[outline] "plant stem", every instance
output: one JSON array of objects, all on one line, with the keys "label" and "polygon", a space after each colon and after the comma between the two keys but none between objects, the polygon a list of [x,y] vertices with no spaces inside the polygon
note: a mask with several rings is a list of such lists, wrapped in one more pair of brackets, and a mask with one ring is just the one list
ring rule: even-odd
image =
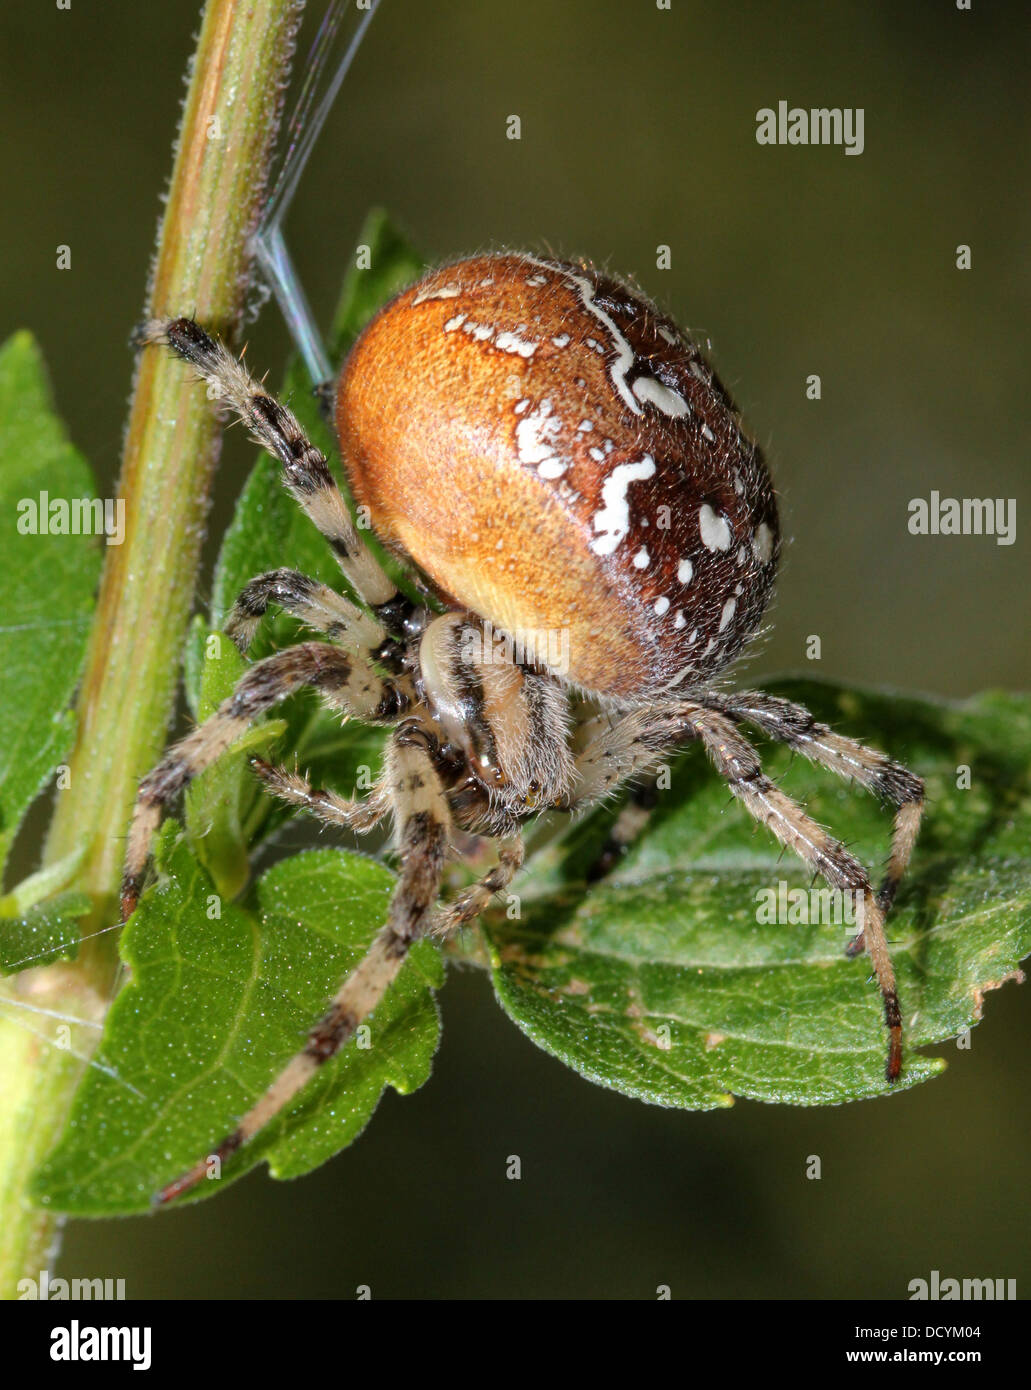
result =
[{"label": "plant stem", "polygon": [[[138,780],[155,763],[174,704],[220,432],[210,401],[172,355],[148,348],[138,360],[118,493],[126,505],[125,544],[108,549],[78,702],[78,735],[70,761],[70,786],[59,794],[44,853],[44,868],[79,852],[84,857],[72,885],[91,893],[95,911],[83,924],[84,936],[117,921],[117,894],[125,832]],[[194,57],[148,295],[147,318],[189,313],[231,341],[238,332],[249,282],[251,238],[259,219],[302,0],[208,0]],[[71,1100],[97,1029],[78,1028],[67,1049],[6,1022],[0,1025],[0,1296],[14,1296],[19,1277],[37,1277],[54,1250],[56,1217],[30,1203],[27,1183],[67,1120]],[[100,1022],[117,975],[116,932],[85,940],[76,962],[15,976],[8,992],[74,1018]]]}]

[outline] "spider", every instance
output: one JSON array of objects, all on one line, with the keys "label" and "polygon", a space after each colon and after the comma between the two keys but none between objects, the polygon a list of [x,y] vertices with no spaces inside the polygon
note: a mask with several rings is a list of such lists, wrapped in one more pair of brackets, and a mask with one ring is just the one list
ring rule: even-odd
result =
[{"label": "spider", "polygon": [[[191,319],[150,322],[140,331],[141,344],[166,344],[195,369],[219,399],[283,465],[283,482],[332,547],[353,599],[290,569],[263,574],[245,585],[224,629],[245,654],[264,614],[275,604],[320,634],[253,663],[218,711],[174,746],[140,785],[129,834],[122,897],[123,918],[134,910],[144,881],[152,838],[165,807],[260,715],[301,687],[311,686],[341,715],[390,728],[382,776],[364,800],[350,801],[285,768],[254,759],[255,771],[273,795],[331,825],[362,833],[392,815],[400,870],[386,921],[294,1058],[213,1152],[224,1161],[283,1110],[383,999],[417,939],[469,924],[510,883],[524,860],[521,825],[548,808],[580,813],[648,772],[676,747],[697,741],[744,808],[834,888],[853,894],[862,927],[846,950],[870,954],[890,1038],[886,1077],[895,1081],[902,1066],[902,1021],[883,923],[914,847],[923,805],[923,783],[900,764],[818,723],[804,707],[759,691],[730,692],[714,683],[757,631],[769,598],[780,547],[775,494],[759,448],[743,434],[734,405],[697,347],[640,292],[590,266],[511,252],[470,257],[430,272],[384,307],[358,338],[332,390],[341,453],[354,497],[380,539],[412,565],[427,603],[401,593],[363,540],[322,453],[309,442],[292,414],[252,379],[239,360]],[[895,807],[890,858],[878,891],[861,863],[769,778],[740,726],[746,723]],[[496,864],[444,906],[438,898],[450,844],[462,831],[496,842]],[[191,1189],[208,1172],[206,1159],[157,1194],[163,1203]],[[628,836],[617,820],[609,860]]]}]

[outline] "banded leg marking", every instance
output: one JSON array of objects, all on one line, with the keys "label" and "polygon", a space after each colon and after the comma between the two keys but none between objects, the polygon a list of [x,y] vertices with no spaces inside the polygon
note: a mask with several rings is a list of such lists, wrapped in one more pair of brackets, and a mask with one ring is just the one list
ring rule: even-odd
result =
[{"label": "banded leg marking", "polygon": [[444,789],[425,750],[414,743],[405,743],[395,735],[390,766],[398,822],[401,873],[391,901],[387,920],[364,957],[347,977],[322,1020],[310,1033],[303,1049],[297,1053],[254,1105],[208,1157],[156,1194],[155,1205],[163,1205],[193,1188],[206,1177],[210,1158],[228,1159],[289,1105],[314,1074],[348,1042],[360,1024],[372,1013],[396,979],[413,944],[427,932],[440,886],[451,825]]},{"label": "banded leg marking", "polygon": [[881,991],[890,1042],[886,1074],[888,1081],[896,1080],[902,1068],[902,1020],[894,972],[886,939],[883,912],[871,886],[868,873],[857,859],[764,774],[757,752],[740,733],[728,715],[699,706],[690,717],[714,767],[727,782],[731,790],[756,820],[766,825],[785,848],[789,848],[833,888],[852,894],[858,909],[860,896],[863,904],[864,943]]},{"label": "banded leg marking", "polygon": [[[893,1082],[901,1070],[901,1012],[884,927],[884,909],[873,891],[867,871],[853,855],[764,774],[758,755],[736,727],[737,708],[724,710],[696,702],[678,702],[657,709],[634,711],[617,720],[602,714],[585,726],[587,741],[575,762],[582,779],[569,803],[572,809],[601,799],[620,778],[648,769],[661,754],[693,737],[701,740],[713,765],[752,816],[769,830],[833,888],[853,894],[857,909],[862,901],[863,931],[850,945],[850,954],[867,949],[882,995],[890,1042],[886,1076]],[[833,748],[820,733],[809,746],[818,751]],[[897,777],[899,793],[910,784]],[[832,749],[836,756],[846,757],[845,749]],[[909,820],[903,820],[903,834],[908,833]],[[713,705],[725,698],[713,694]],[[903,768],[898,770],[917,783]]]},{"label": "banded leg marking", "polygon": [[253,379],[240,360],[189,318],[150,321],[143,324],[136,334],[137,344],[166,344],[196,369],[224,404],[234,411],[251,432],[258,445],[282,461],[285,485],[332,547],[342,571],[361,599],[372,606],[383,606],[387,612],[399,599],[398,591],[358,533],[323,453],[308,440],[295,416]]},{"label": "banded leg marking", "polygon": [[359,834],[369,833],[390,811],[382,787],[378,783],[367,798],[359,800],[346,799],[330,789],[315,787],[302,773],[271,764],[261,758],[251,758],[251,766],[271,794],[289,804],[304,810],[325,824],[334,825]]},{"label": "banded leg marking", "polygon": [[242,653],[246,654],[261,620],[273,604],[294,615],[308,626],[341,643],[344,648],[356,655],[363,651],[373,651],[382,643],[386,635],[383,627],[346,598],[324,584],[297,571],[285,568],[262,574],[249,581],[237,598],[224,624],[224,630]]},{"label": "banded leg marking", "polygon": [[517,834],[498,841],[498,863],[487,870],[479,880],[465,888],[441,911],[433,925],[433,934],[443,936],[476,919],[486,907],[493,896],[502,892],[509,886],[521,867],[525,857],[525,849],[521,834]]},{"label": "banded leg marking", "polygon": [[[708,707],[722,710],[734,719],[747,721],[773,738],[785,743],[810,761],[846,778],[851,778],[896,809],[893,826],[891,850],[885,875],[876,895],[883,913],[889,911],[909,862],[919,829],[924,806],[924,783],[904,766],[815,720],[806,707],[760,692],[746,691],[727,696],[706,693],[699,699]],[[855,951],[862,949],[862,939],[856,938]]]},{"label": "banded leg marking", "polygon": [[159,824],[164,807],[188,785],[191,780],[220,757],[258,716],[304,685],[319,690],[331,705],[371,723],[393,723],[407,705],[407,697],[399,686],[376,675],[337,646],[314,642],[294,646],[260,661],[242,677],[235,691],[209,719],[176,744],[141,782],[130,824],[121,898],[123,920],[127,920],[138,900],[152,837]]}]

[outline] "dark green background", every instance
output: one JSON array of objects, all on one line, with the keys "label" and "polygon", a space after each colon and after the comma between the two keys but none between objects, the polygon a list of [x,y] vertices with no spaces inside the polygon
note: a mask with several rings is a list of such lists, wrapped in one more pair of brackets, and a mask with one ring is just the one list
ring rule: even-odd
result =
[{"label": "dark green background", "polygon": [[[1024,6],[862,3],[727,4],[674,0],[668,14],[648,0],[453,0],[445,5],[386,0],[307,177],[289,226],[296,260],[324,322],[368,206],[387,205],[431,258],[506,244],[588,255],[638,280],[704,340],[773,464],[788,536],[772,631],[749,667],[754,676],[789,670],[960,697],[983,687],[1031,685],[1031,603],[1026,539],[1029,329],[1027,24]],[[1011,986],[987,1000],[987,1019],[941,1081],[891,1100],[813,1112],[740,1103],[726,1114],[663,1113],[590,1086],[535,1049],[499,1014],[484,979],[455,971],[442,998],[446,1030],[433,1081],[412,1099],[389,1095],[360,1143],[311,1178],[282,1186],[255,1175],[212,1204],[152,1220],[73,1225],[66,1238],[63,1273],[126,1278],[130,1296],[349,1296],[368,1283],[376,1296],[652,1296],[659,1283],[690,1297],[904,1297],[910,1278],[944,1275],[1030,1279],[1025,1213],[1031,1116],[1026,1079],[1028,992]],[[0,333],[26,324],[42,339],[63,417],[111,496],[131,368],[127,335],[138,317],[198,4],[75,0],[70,12],[21,0],[0,17],[0,97],[6,192],[0,279]],[[1017,497],[1017,543],[908,535],[907,502],[935,489],[945,496]],[[867,149],[758,147],[754,113],[784,98],[790,105],[864,107]],[[211,531],[217,538],[253,455],[237,433],[224,452]],[[279,370],[288,339],[272,309],[251,330],[250,361]],[[822,662],[805,663],[807,635],[822,636]],[[973,246],[973,270],[954,269],[959,242]],[[805,400],[804,379],[821,374],[823,401]],[[72,246],[72,271],[54,269],[57,244]],[[657,244],[672,246],[673,270],[655,270]],[[808,1154],[823,1158],[822,1181],[804,1179]],[[506,1181],[505,1159],[522,1156],[523,1181]],[[504,138],[509,113],[522,116],[522,141]]]}]

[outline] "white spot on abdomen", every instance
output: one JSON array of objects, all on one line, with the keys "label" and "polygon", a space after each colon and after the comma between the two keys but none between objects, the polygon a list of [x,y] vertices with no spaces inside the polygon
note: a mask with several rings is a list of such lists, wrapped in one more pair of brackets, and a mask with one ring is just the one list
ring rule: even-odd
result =
[{"label": "white spot on abdomen", "polygon": [[730,527],[726,517],[716,513],[708,503],[702,505],[699,511],[699,524],[702,541],[709,550],[729,550],[732,539]]},{"label": "white spot on abdomen", "polygon": [[417,306],[429,300],[443,300],[457,297],[461,291],[460,286],[448,285],[439,288],[432,284],[419,291],[418,295],[412,300],[412,307]]},{"label": "white spot on abdomen", "polygon": [[611,555],[629,531],[630,525],[628,489],[631,482],[652,477],[656,470],[653,458],[648,454],[639,461],[617,465],[602,486],[602,507],[594,516],[593,527],[600,534],[590,542],[590,548],[599,556]]},{"label": "white spot on abdomen", "polygon": [[768,524],[764,522],[759,525],[752,539],[752,547],[757,559],[763,564],[768,564],[772,556],[773,548],[773,536]]},{"label": "white spot on abdomen", "polygon": [[677,576],[679,582],[686,585],[690,582],[693,576],[693,566],[690,558],[684,558],[679,562]]},{"label": "white spot on abdomen", "polygon": [[641,414],[642,410],[627,383],[627,375],[635,360],[633,349],[608,313],[594,302],[595,286],[585,277],[577,275],[565,267],[526,256],[526,260],[530,263],[560,275],[577,287],[583,307],[603,324],[609,334],[616,356],[610,367],[610,375],[614,386],[622,398],[635,414]]},{"label": "white spot on abdomen", "polygon": [[548,479],[556,479],[562,476],[568,467],[568,461],[557,456],[553,442],[554,436],[561,431],[561,421],[553,415],[551,398],[546,398],[532,411],[519,420],[515,429],[517,451],[521,462],[537,466],[539,475]]},{"label": "white spot on abdomen", "polygon": [[675,418],[681,417],[689,413],[690,408],[687,402],[680,393],[664,385],[654,377],[642,376],[635,381],[632,388],[635,396],[644,403],[649,403],[655,406],[666,415]]},{"label": "white spot on abdomen", "polygon": [[522,338],[513,332],[503,332],[497,334],[494,340],[495,346],[503,351],[527,358],[531,357],[537,350],[538,344]]}]

